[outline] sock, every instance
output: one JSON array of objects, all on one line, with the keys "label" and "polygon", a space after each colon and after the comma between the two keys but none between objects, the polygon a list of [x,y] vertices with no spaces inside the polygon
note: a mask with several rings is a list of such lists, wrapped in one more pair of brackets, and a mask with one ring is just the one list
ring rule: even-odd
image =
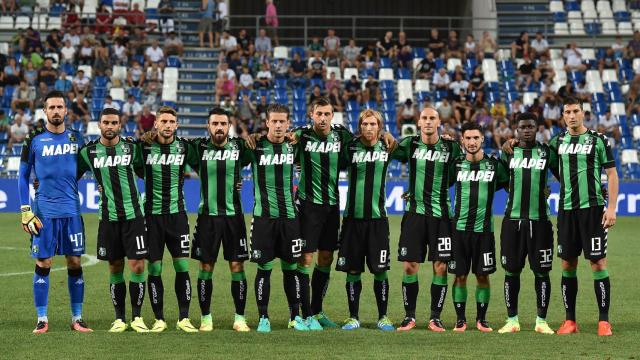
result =
[{"label": "sock", "polygon": [[610,303],[610,280],[608,270],[602,270],[593,272],[594,286],[595,293],[598,306],[599,314],[599,321],[608,321],[608,315]]},{"label": "sock", "polygon": [[576,300],[578,288],[577,274],[576,270],[571,271],[563,270],[562,274],[561,283],[561,288],[563,301],[565,308],[566,316],[566,320],[570,320],[575,321],[575,314]]},{"label": "sock", "polygon": [[268,309],[270,293],[270,278],[273,265],[273,262],[269,262],[262,265],[258,265],[258,267],[254,284],[255,295],[260,318],[261,317],[268,317]]},{"label": "sock", "polygon": [[231,292],[235,307],[235,313],[238,315],[244,315],[245,308],[246,304],[246,299],[247,285],[246,276],[244,271],[238,272],[231,272]]},{"label": "sock", "polygon": [[156,262],[149,262],[148,265],[148,288],[151,304],[152,309],[157,320],[164,320],[163,311],[163,306],[164,288],[161,276],[162,270],[162,264],[161,260]]},{"label": "sock", "polygon": [[174,268],[176,272],[175,278],[174,289],[176,294],[179,311],[179,320],[181,320],[189,317],[189,309],[191,298],[191,292],[192,294],[188,263],[186,259],[178,259],[173,261]]},{"label": "sock", "polygon": [[132,273],[130,278],[129,287],[130,302],[132,307],[132,318],[134,319],[141,316],[141,308],[143,303],[145,292],[145,280],[146,276],[145,272],[137,274],[138,273]]},{"label": "sock", "polygon": [[415,319],[415,315],[417,298],[419,290],[418,276],[415,274],[411,275],[405,274],[404,273],[402,283],[402,290],[403,300],[405,312],[405,317]]},{"label": "sock", "polygon": [[82,314],[84,293],[84,287],[83,272],[81,267],[77,269],[68,269],[68,289],[70,297],[71,308],[72,316],[72,321],[78,320],[82,318]]},{"label": "sock", "polygon": [[210,309],[212,294],[213,287],[212,272],[200,270],[198,274],[198,298],[202,316],[210,315]]},{"label": "sock", "polygon": [[110,292],[112,301],[115,311],[115,318],[126,322],[125,311],[126,287],[124,277],[122,272],[117,273],[110,273]]},{"label": "sock", "polygon": [[34,302],[38,319],[38,321],[43,321],[48,322],[47,314],[48,306],[49,278],[50,268],[43,268],[36,265],[33,278],[33,290]]},{"label": "sock", "polygon": [[535,285],[537,308],[537,314],[538,318],[542,319],[546,319],[548,305],[550,297],[551,289],[549,274],[547,273],[535,273]]},{"label": "sock", "polygon": [[310,296],[311,294],[309,273],[310,271],[310,267],[305,267],[301,265],[297,265],[297,276],[299,280],[300,290],[300,300],[302,315],[305,319],[313,314],[311,310],[311,301]]},{"label": "sock", "polygon": [[350,313],[350,317],[355,319],[359,319],[359,304],[360,296],[362,289],[361,274],[347,274],[346,283],[346,288],[348,300],[348,305]]},{"label": "sock", "polygon": [[454,305],[457,317],[457,320],[462,320],[466,321],[466,317],[465,312],[466,312],[467,290],[466,285],[461,286],[454,284],[452,293],[453,297]]},{"label": "sock", "polygon": [[486,319],[486,314],[488,307],[490,296],[490,287],[476,287],[476,291],[475,295],[477,304],[477,321],[484,320]]},{"label": "sock", "polygon": [[504,295],[508,316],[511,318],[517,316],[518,312],[518,299],[520,288],[520,273],[513,273],[505,271],[504,288]]},{"label": "sock", "polygon": [[311,308],[313,314],[317,314],[323,311],[323,300],[329,285],[330,277],[330,273],[331,269],[330,266],[321,266],[316,264],[313,273],[311,281]]},{"label": "sock", "polygon": [[388,299],[389,288],[387,271],[382,272],[374,274],[374,290],[378,311],[378,320],[387,315]]},{"label": "sock", "polygon": [[439,319],[442,311],[446,297],[447,291],[447,276],[438,276],[434,274],[432,281],[430,292],[431,294],[431,312],[430,319]]},{"label": "sock", "polygon": [[283,276],[283,281],[284,289],[287,299],[288,304],[290,311],[290,320],[294,320],[298,316],[300,315],[300,284],[299,279],[296,273],[297,264],[281,261],[281,265]]}]

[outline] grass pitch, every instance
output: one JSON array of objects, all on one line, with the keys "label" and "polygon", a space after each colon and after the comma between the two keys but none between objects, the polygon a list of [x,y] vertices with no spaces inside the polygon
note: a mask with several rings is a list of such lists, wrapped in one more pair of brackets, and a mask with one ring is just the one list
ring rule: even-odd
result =
[{"label": "grass pitch", "polygon": [[[538,359],[604,358],[637,359],[640,355],[640,292],[635,275],[640,247],[637,236],[637,218],[619,218],[617,225],[610,233],[608,250],[612,287],[611,319],[615,335],[609,339],[596,337],[597,315],[591,272],[584,260],[580,260],[577,316],[581,334],[567,336],[544,336],[533,332],[535,317],[535,298],[532,273],[527,269],[523,270],[519,309],[522,331],[517,334],[485,334],[472,330],[462,334],[446,333],[438,334],[425,331],[429,305],[430,266],[423,266],[419,275],[420,287],[417,316],[419,327],[408,333],[382,333],[375,328],[377,314],[371,274],[364,274],[360,310],[364,328],[350,332],[336,330],[308,333],[296,333],[285,328],[288,315],[281,274],[277,265],[272,274],[270,313],[273,329],[272,334],[236,333],[231,330],[234,310],[230,292],[230,277],[228,267],[221,256],[214,273],[214,294],[212,304],[215,331],[204,334],[186,334],[175,331],[177,307],[173,286],[173,270],[169,255],[165,254],[163,274],[165,285],[165,316],[171,330],[161,334],[107,334],[114,315],[108,291],[108,272],[106,263],[95,263],[92,257],[83,257],[86,286],[84,316],[95,332],[91,334],[77,334],[69,330],[70,312],[63,258],[56,257],[52,274],[49,301],[49,333],[43,336],[33,336],[31,331],[35,325],[31,280],[34,264],[28,253],[28,239],[19,227],[19,214],[0,214],[0,231],[3,240],[0,246],[0,359],[52,358],[112,359],[141,358],[254,358],[373,358]],[[401,218],[393,215],[390,219],[392,260],[390,275],[389,317],[398,325],[404,314],[401,296],[402,265],[395,260]],[[324,308],[331,318],[340,322],[348,315],[343,273],[333,272]],[[506,313],[502,292],[503,269],[499,269],[492,277],[492,296],[487,318],[495,329],[502,326]],[[560,262],[556,258],[552,275],[552,296],[548,317],[551,326],[557,328],[563,319],[564,313],[559,289],[560,277]],[[246,314],[253,331],[258,323],[253,288],[256,266],[247,262],[246,269],[249,287]],[[95,255],[97,224],[96,214],[85,214],[88,255]],[[450,288],[443,314],[445,325],[451,330],[455,319]],[[467,317],[471,320],[475,317],[474,280],[470,278]],[[200,310],[195,296],[191,304],[191,316],[195,326],[199,326]],[[143,315],[148,325],[152,325],[153,315],[147,296],[143,308]],[[197,276],[197,263],[190,262],[192,286]],[[500,218],[496,218],[496,238],[499,238]],[[127,316],[130,316],[130,307],[127,300]],[[195,224],[195,216],[191,215],[191,224]]]}]

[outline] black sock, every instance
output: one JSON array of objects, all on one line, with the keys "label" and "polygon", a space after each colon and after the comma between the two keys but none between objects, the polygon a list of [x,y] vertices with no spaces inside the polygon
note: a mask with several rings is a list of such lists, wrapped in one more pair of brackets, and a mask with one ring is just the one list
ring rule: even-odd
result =
[{"label": "black sock", "polygon": [[551,290],[550,279],[548,273],[543,276],[535,276],[535,286],[537,306],[537,316],[541,318],[546,318],[547,312],[550,296]]},{"label": "black sock", "polygon": [[245,278],[241,280],[235,280],[231,282],[231,290],[232,296],[234,303],[235,309],[235,313],[239,315],[244,315],[246,304],[247,282]]},{"label": "black sock", "polygon": [[148,288],[151,305],[152,309],[157,320],[164,320],[163,311],[163,301],[164,289],[162,280],[161,276],[156,276],[148,275]]},{"label": "black sock", "polygon": [[518,312],[518,299],[520,288],[520,278],[519,274],[506,274],[504,280],[504,295],[506,307],[507,309],[508,317],[513,317],[517,316]]},{"label": "black sock", "polygon": [[144,299],[146,282],[137,282],[129,281],[129,290],[130,300],[132,308],[132,318],[139,317],[141,316],[141,309]]},{"label": "black sock", "polygon": [[311,310],[310,297],[310,283],[309,274],[298,271],[297,276],[299,281],[300,289],[300,300],[302,315],[302,317],[306,319],[308,316],[314,315]]},{"label": "black sock", "polygon": [[288,304],[290,311],[290,320],[293,320],[295,317],[300,315],[300,283],[297,274],[297,270],[283,270],[283,283],[285,292],[287,299]]},{"label": "black sock", "polygon": [[477,302],[477,321],[485,320],[486,318],[486,314],[488,307],[488,303],[485,303]]},{"label": "black sock", "polygon": [[115,319],[121,319],[122,321],[126,321],[125,312],[126,288],[126,286],[124,282],[114,284],[110,284],[110,291],[112,302],[114,306],[115,310]]},{"label": "black sock", "polygon": [[456,313],[457,316],[457,320],[462,320],[466,321],[466,302],[454,302],[454,306]]},{"label": "black sock", "polygon": [[202,316],[210,315],[210,307],[212,298],[213,282],[212,278],[204,279],[198,278],[197,286],[198,288],[198,298]]},{"label": "black sock", "polygon": [[256,300],[260,318],[261,317],[268,317],[268,308],[270,293],[270,282],[271,270],[266,270],[258,269],[256,275],[254,286]]},{"label": "black sock", "polygon": [[351,318],[358,319],[359,317],[359,304],[360,296],[362,289],[362,282],[359,280],[351,282],[347,281],[345,286],[347,294],[348,301],[348,305]]},{"label": "black sock", "polygon": [[577,277],[573,276],[571,277],[567,277],[563,275],[561,281],[562,296],[565,308],[566,314],[566,320],[571,320],[575,321],[576,319],[575,313],[577,292],[578,292],[578,284]]},{"label": "black sock", "polygon": [[378,319],[382,318],[382,317],[387,315],[388,299],[389,289],[388,278],[383,280],[374,280],[374,290],[378,311]]},{"label": "black sock", "polygon": [[418,281],[408,283],[403,281],[402,284],[402,291],[405,313],[405,317],[415,319],[416,306],[418,293],[419,293],[419,285]]},{"label": "black sock", "polygon": [[608,316],[610,301],[610,278],[607,276],[606,278],[594,280],[594,287],[596,298],[598,304],[599,316],[599,321],[608,321]]},{"label": "black sock", "polygon": [[325,271],[319,270],[317,266],[314,270],[311,281],[311,309],[313,314],[317,314],[323,311],[323,300],[329,285],[330,277],[330,273]]},{"label": "black sock", "polygon": [[176,293],[179,310],[179,320],[189,317],[189,310],[192,292],[191,288],[189,272],[185,271],[186,272],[176,272],[174,288]]},{"label": "black sock", "polygon": [[439,319],[445,302],[448,287],[446,284],[444,285],[432,283],[430,288],[431,300],[431,310],[430,319]]}]

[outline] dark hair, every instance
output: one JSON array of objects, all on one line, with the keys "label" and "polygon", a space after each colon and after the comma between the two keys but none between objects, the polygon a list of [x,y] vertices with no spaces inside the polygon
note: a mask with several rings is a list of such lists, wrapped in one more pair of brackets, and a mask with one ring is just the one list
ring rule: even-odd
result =
[{"label": "dark hair", "polygon": [[175,117],[177,118],[177,113],[175,109],[169,106],[163,106],[158,109],[157,114],[158,118],[161,114],[170,114]]},{"label": "dark hair", "polygon": [[112,108],[108,107],[110,108],[104,108],[101,112],[99,118],[100,121],[104,115],[116,115],[120,118],[121,117],[121,113],[118,109]]},{"label": "dark hair", "polygon": [[227,117],[229,120],[229,113],[224,109],[220,107],[214,107],[209,111],[208,118],[209,118],[213,115],[223,115]]},{"label": "dark hair", "polygon": [[65,97],[64,95],[61,91],[55,90],[48,92],[43,101],[46,105],[47,100],[53,98],[62,98],[64,101]]},{"label": "dark hair", "polygon": [[538,121],[538,119],[537,115],[531,112],[523,112],[525,113],[520,113],[517,117],[517,122],[523,121],[527,121],[532,120],[536,122]]},{"label": "dark hair", "polygon": [[563,99],[563,108],[568,105],[579,105],[580,109],[582,109],[582,105],[581,101],[574,97],[567,97]]},{"label": "dark hair", "polygon": [[478,130],[482,135],[482,129],[480,125],[477,122],[473,121],[468,121],[464,123],[461,128],[461,132],[464,136],[464,132],[472,130]]},{"label": "dark hair", "polygon": [[289,117],[290,112],[288,106],[281,104],[275,103],[268,105],[266,115],[267,113],[267,119],[269,119],[270,114],[273,113],[283,113],[287,115],[287,120]]},{"label": "dark hair", "polygon": [[[319,97],[314,100],[311,104],[310,107],[310,111],[314,112],[313,111],[317,108],[316,107],[328,106],[332,105],[328,98],[323,96],[324,97]],[[333,111],[333,105],[332,107],[332,113]]]}]

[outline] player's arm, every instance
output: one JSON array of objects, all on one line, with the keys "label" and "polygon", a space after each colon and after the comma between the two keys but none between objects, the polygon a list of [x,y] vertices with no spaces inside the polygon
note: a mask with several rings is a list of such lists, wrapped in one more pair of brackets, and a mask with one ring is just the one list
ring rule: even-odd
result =
[{"label": "player's arm", "polygon": [[133,156],[133,165],[134,171],[138,177],[143,178],[145,177],[144,159],[142,155],[142,141],[134,141],[133,144],[134,153]]},{"label": "player's arm", "polygon": [[199,170],[200,162],[199,163],[200,156],[198,152],[200,142],[203,141],[203,138],[198,138],[194,139],[182,139],[184,142],[187,154],[186,159],[186,164],[198,174],[199,174]]},{"label": "player's arm", "polygon": [[87,154],[87,147],[85,146],[80,149],[77,159],[77,177],[78,181],[87,171],[91,170]]},{"label": "player's arm", "polygon": [[508,192],[509,178],[509,173],[508,168],[502,161],[498,160],[496,161],[497,167],[496,171],[497,173],[497,185],[496,190],[503,189]]},{"label": "player's arm", "polygon": [[615,159],[608,139],[604,137],[601,137],[597,149],[599,159],[608,177],[608,188],[607,186],[608,198],[607,207],[603,215],[602,224],[605,229],[614,226],[616,222],[616,211],[619,188],[619,180],[615,164]]},{"label": "player's arm", "polygon": [[[241,143],[240,154],[240,163],[242,167],[244,167],[248,165],[253,161],[254,157],[254,150],[248,147],[248,145],[246,141],[242,141]],[[254,148],[255,150],[255,145]]]},{"label": "player's arm", "polygon": [[560,181],[559,167],[558,146],[557,142],[559,141],[557,136],[550,140],[548,147],[549,153],[549,169],[555,178]]},{"label": "player's arm", "polygon": [[506,152],[502,152],[498,160],[500,168],[501,166],[504,171],[506,171],[507,176],[506,177],[506,183],[503,187],[506,192],[509,192],[509,186],[508,186],[510,178],[509,168],[508,166],[510,158],[511,155],[507,154]]},{"label": "player's arm", "polygon": [[462,153],[462,149],[459,143],[452,139],[451,146],[451,160],[447,163],[448,169],[448,177],[449,181],[448,186],[450,188],[455,184],[456,180],[456,166],[457,160],[461,157]]},{"label": "player's arm", "polygon": [[29,179],[32,167],[34,163],[34,155],[31,149],[31,135],[26,140],[26,144],[22,149],[18,183],[20,201],[21,205],[21,223],[24,231],[32,235],[38,235],[42,225],[41,221],[33,212],[30,205],[29,186]]},{"label": "player's arm", "polygon": [[409,160],[410,153],[409,155],[411,140],[412,142],[412,137],[406,137],[400,141],[398,145],[391,153],[391,159],[399,161],[406,164]]}]

